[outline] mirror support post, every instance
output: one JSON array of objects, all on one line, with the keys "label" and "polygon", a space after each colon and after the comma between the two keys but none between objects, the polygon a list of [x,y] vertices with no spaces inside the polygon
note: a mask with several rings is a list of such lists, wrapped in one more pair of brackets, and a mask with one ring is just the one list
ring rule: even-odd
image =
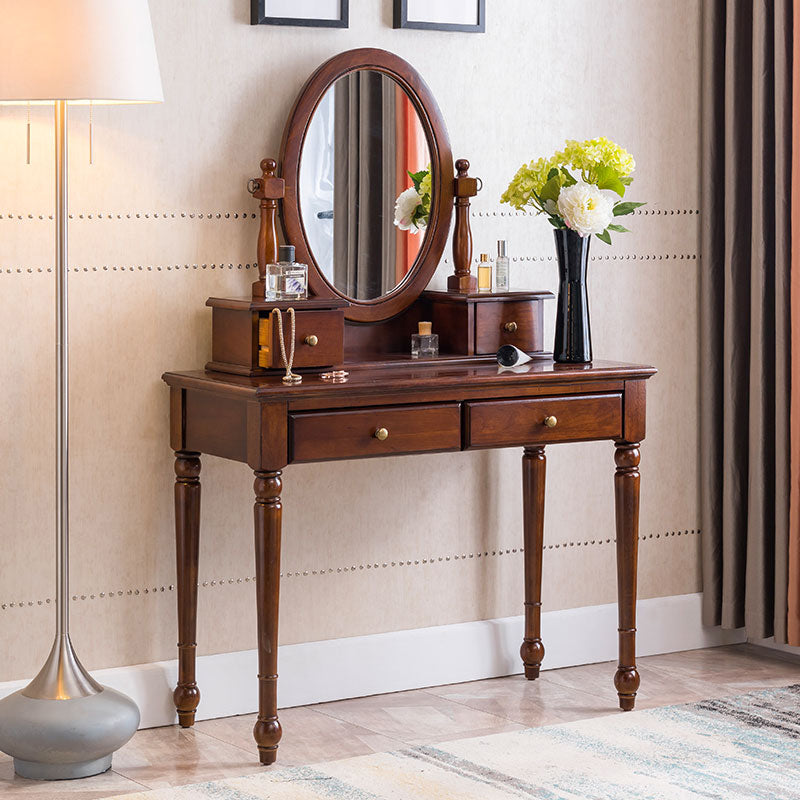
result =
[{"label": "mirror support post", "polygon": [[448,276],[447,291],[466,294],[477,291],[478,285],[476,276],[471,274],[472,251],[472,236],[469,217],[470,197],[478,194],[478,179],[468,176],[469,160],[459,158],[456,162],[457,175],[454,180],[455,223],[453,238],[453,252],[454,274]]},{"label": "mirror support post", "polygon": [[277,161],[268,158],[261,161],[262,176],[249,182],[248,189],[254,198],[260,200],[260,224],[257,247],[257,262],[259,278],[252,286],[253,299],[264,299],[266,290],[266,263],[277,263],[278,256],[277,217],[278,201],[284,198],[285,190],[285,181],[275,176]]}]

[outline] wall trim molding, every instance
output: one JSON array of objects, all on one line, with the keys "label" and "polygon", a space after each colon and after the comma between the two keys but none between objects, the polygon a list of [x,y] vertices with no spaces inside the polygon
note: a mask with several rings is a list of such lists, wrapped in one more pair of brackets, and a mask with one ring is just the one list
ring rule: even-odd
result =
[{"label": "wall trim molding", "polygon": [[[281,708],[522,673],[518,652],[523,634],[523,616],[512,617],[281,646],[279,650],[279,704]],[[702,627],[700,593],[642,600],[638,602],[638,656],[642,656],[744,642],[744,632]],[[542,636],[546,650],[543,670],[616,659],[616,603],[594,606],[547,612],[542,615]],[[250,713],[257,711],[256,650],[198,656],[197,673],[202,697],[197,716],[198,720]],[[97,681],[131,695],[142,711],[141,728],[169,725],[177,722],[171,698],[176,679],[177,660],[92,671]],[[27,680],[0,683],[0,698],[26,686]]]}]

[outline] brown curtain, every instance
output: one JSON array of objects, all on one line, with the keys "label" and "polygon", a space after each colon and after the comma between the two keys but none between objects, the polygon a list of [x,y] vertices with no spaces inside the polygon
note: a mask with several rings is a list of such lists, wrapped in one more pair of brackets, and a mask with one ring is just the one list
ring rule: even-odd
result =
[{"label": "brown curtain", "polygon": [[[800,646],[800,147],[794,146],[792,153],[791,201],[792,207],[791,234],[791,339],[792,359],[791,382],[791,473],[788,592],[787,640],[790,645]],[[792,129],[795,142],[800,134],[800,0],[794,0],[793,39]]]},{"label": "brown curtain", "polygon": [[703,0],[703,84],[701,246],[701,452],[704,622],[730,628],[745,627],[749,637],[786,641],[789,561],[790,236],[792,51],[792,0]]}]

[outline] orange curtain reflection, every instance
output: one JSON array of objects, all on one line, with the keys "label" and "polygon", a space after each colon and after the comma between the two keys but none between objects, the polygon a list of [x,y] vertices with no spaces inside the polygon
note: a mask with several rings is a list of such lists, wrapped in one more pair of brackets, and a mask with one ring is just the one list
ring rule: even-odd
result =
[{"label": "orange curtain reflection", "polygon": [[[416,172],[423,169],[428,165],[429,157],[426,139],[415,108],[404,91],[398,85],[396,92],[395,136],[396,140],[396,189],[397,195],[411,186],[412,182],[407,171]],[[398,285],[412,267],[420,248],[424,232],[413,234],[407,231],[402,231],[398,228],[396,232],[396,261],[395,274]]]}]

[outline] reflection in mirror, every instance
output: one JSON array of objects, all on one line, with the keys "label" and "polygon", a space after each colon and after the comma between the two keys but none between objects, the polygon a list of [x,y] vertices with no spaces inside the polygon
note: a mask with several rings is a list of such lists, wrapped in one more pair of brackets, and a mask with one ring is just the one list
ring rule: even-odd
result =
[{"label": "reflection in mirror", "polygon": [[311,120],[302,149],[298,193],[303,222],[311,251],[323,275],[342,294],[355,300],[371,300],[385,295],[401,283],[413,266],[427,228],[431,197],[430,158],[427,141],[416,110],[406,92],[390,77],[374,70],[360,70],[340,77],[325,93]]}]

